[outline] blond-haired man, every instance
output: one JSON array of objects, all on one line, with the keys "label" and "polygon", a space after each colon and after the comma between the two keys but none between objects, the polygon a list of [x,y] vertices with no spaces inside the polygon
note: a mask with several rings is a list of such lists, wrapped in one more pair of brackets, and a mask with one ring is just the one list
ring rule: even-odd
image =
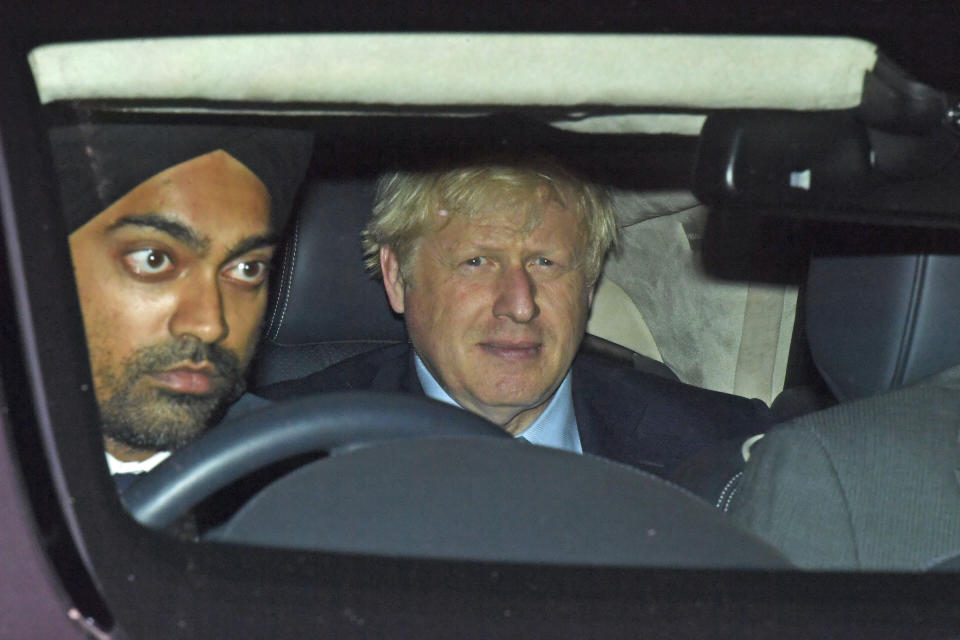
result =
[{"label": "blond-haired man", "polygon": [[358,356],[314,375],[263,390],[265,396],[276,399],[324,390],[365,389],[421,394],[462,407],[497,424],[512,435],[536,444],[606,456],[661,475],[668,475],[680,460],[721,439],[756,433],[766,427],[767,411],[762,403],[699,389],[579,352],[603,259],[616,240],[615,220],[607,193],[548,158],[507,158],[424,171],[393,173],[380,178],[372,218],[363,235],[369,270],[382,278],[391,309],[404,316],[410,342]]}]

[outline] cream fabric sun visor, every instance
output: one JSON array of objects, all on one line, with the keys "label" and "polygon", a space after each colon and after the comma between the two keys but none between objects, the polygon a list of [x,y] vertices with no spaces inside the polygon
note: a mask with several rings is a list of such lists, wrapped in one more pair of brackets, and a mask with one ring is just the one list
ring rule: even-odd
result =
[{"label": "cream fabric sun visor", "polygon": [[577,117],[601,107],[619,110],[641,109],[649,113],[606,116],[596,124],[603,131],[632,131],[646,118],[657,131],[689,127],[689,114],[711,109],[738,108],[813,110],[851,108],[859,104],[864,73],[872,69],[878,56],[874,44],[857,39],[824,37],[523,34],[313,34],[140,39],[45,45],[32,51],[30,60],[43,104],[64,100],[178,101],[182,104],[153,109],[204,110],[194,102],[280,103],[295,104],[310,113],[430,108],[431,112],[472,108],[481,113],[502,106],[549,106],[569,109],[565,127],[591,131],[591,118],[581,120]]}]

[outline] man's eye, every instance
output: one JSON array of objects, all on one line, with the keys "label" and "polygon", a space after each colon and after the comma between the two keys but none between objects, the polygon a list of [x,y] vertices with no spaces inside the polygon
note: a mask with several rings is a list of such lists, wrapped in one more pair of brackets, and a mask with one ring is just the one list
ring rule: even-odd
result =
[{"label": "man's eye", "polygon": [[487,258],[479,256],[478,257],[474,257],[464,261],[464,265],[472,267],[478,267],[483,265],[487,263]]},{"label": "man's eye", "polygon": [[162,274],[172,270],[174,266],[172,260],[166,252],[151,248],[133,251],[124,255],[124,261],[128,269],[137,275],[144,275],[149,276]]},{"label": "man's eye", "polygon": [[226,277],[247,284],[255,285],[264,281],[268,271],[268,266],[264,261],[256,260],[237,262],[227,269],[225,273]]},{"label": "man's eye", "polygon": [[555,265],[556,263],[548,258],[541,256],[535,259],[535,263],[537,266],[548,267]]}]

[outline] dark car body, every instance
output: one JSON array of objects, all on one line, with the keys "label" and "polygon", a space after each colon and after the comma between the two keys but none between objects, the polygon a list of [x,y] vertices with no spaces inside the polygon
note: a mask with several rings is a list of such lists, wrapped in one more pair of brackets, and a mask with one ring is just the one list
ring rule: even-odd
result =
[{"label": "dark car body", "polygon": [[[0,638],[416,637],[891,637],[956,638],[960,627],[960,578],[957,574],[813,573],[785,570],[674,569],[455,560],[272,549],[226,544],[188,544],[139,525],[123,508],[106,473],[99,435],[75,426],[97,424],[85,343],[37,94],[27,63],[26,53],[38,44],[99,38],[230,32],[425,30],[843,34],[867,38],[923,82],[956,96],[960,91],[960,9],[948,4],[908,8],[892,2],[855,3],[839,7],[783,3],[725,6],[708,3],[654,3],[605,2],[573,7],[481,2],[467,7],[426,5],[274,7],[254,2],[203,9],[184,3],[152,7],[46,7],[23,13],[13,5],[0,10],[4,38],[0,79],[0,200],[3,242],[0,246],[0,427],[4,436],[0,467]],[[932,220],[904,214],[899,223],[960,227],[960,209]]]}]

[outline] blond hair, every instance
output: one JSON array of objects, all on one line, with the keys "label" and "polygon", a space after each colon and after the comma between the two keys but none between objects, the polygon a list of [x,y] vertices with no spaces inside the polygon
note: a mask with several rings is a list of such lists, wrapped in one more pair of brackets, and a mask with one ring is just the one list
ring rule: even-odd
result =
[{"label": "blond hair", "polygon": [[585,243],[580,258],[587,281],[592,284],[599,276],[607,252],[616,243],[617,232],[611,199],[606,190],[582,179],[550,159],[538,158],[531,160],[497,160],[460,166],[451,169],[420,172],[396,172],[383,175],[378,182],[372,216],[363,233],[362,241],[367,269],[375,276],[381,276],[379,257],[380,248],[388,245],[397,256],[403,278],[409,282],[409,271],[419,240],[439,228],[455,216],[473,217],[482,213],[505,208],[515,208],[529,230],[535,227],[546,204],[556,203],[577,216]]}]

